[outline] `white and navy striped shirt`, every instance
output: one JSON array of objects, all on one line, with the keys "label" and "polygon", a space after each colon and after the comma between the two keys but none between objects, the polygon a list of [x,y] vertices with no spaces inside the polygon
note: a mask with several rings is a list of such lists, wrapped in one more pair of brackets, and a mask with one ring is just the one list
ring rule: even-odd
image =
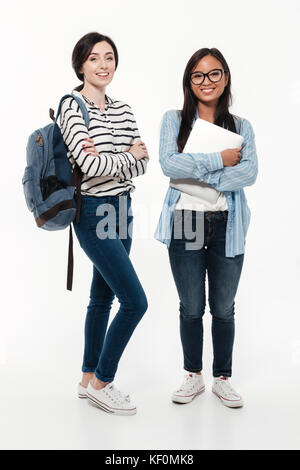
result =
[{"label": "white and navy striped shirt", "polygon": [[[67,156],[74,169],[75,160],[83,172],[81,188],[81,194],[101,197],[120,194],[127,189],[132,193],[135,189],[131,179],[144,174],[147,167],[148,159],[144,157],[139,161],[128,151],[131,145],[141,139],[131,107],[123,101],[115,100],[105,95],[106,106],[104,112],[84,95],[73,89],[72,94],[77,96],[84,100],[89,114],[90,122],[87,130],[80,108],[73,97],[67,97],[62,103],[60,118],[60,126],[64,141],[68,149]],[[99,153],[99,156],[88,155],[82,146],[86,137],[92,138],[96,149]]]}]

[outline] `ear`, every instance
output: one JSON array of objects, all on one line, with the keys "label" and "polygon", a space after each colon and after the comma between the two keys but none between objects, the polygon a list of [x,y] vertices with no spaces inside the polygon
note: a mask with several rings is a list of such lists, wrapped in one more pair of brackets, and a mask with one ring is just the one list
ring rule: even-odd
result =
[{"label": "ear", "polygon": [[229,79],[229,75],[227,72],[225,75],[225,86],[226,88]]}]

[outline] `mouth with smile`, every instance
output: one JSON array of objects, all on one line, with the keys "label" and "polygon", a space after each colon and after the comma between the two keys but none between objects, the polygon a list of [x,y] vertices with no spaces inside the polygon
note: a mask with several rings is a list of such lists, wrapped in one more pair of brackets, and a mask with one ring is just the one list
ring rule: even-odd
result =
[{"label": "mouth with smile", "polygon": [[206,95],[210,95],[214,92],[215,88],[216,87],[205,87],[207,88],[203,88],[199,90]]},{"label": "mouth with smile", "polygon": [[104,80],[108,78],[109,74],[108,72],[101,72],[96,74],[100,79]]}]

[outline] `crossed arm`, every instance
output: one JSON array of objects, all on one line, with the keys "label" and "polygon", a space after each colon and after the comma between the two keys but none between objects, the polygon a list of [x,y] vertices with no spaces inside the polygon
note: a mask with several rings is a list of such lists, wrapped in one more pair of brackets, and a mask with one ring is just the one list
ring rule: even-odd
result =
[{"label": "crossed arm", "polygon": [[222,158],[220,152],[206,153],[179,153],[177,145],[177,136],[179,131],[180,121],[179,113],[175,111],[167,111],[163,116],[161,127],[160,138],[159,160],[163,171],[165,175],[173,179],[192,178],[209,184],[219,191],[234,191],[253,184],[257,178],[258,166],[254,133],[249,120],[243,119],[242,131],[241,134],[244,138],[242,146],[242,157],[239,163],[232,167],[224,167]]},{"label": "crossed arm", "polygon": [[[89,155],[85,153],[82,147],[85,138],[89,136],[89,132],[85,124],[85,122],[76,102],[73,98],[68,98],[63,101],[61,111],[61,129],[64,140],[75,161],[86,175],[93,177],[98,176],[107,176],[118,177],[125,180],[127,176],[134,177],[145,173],[147,165],[146,159],[137,160],[129,151],[115,153],[109,152],[100,152],[98,156]],[[128,106],[129,110],[129,114],[132,114],[132,120],[133,140],[132,144],[139,140],[139,134],[131,108]]]}]

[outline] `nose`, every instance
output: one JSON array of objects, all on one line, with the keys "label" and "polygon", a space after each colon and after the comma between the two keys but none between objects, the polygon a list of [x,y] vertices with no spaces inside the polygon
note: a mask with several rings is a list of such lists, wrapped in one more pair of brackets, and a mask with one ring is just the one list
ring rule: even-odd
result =
[{"label": "nose", "polygon": [[205,76],[204,81],[203,80],[202,85],[210,85],[211,83],[211,82],[208,77],[209,76]]},{"label": "nose", "polygon": [[101,60],[100,63],[100,69],[105,69],[103,70],[107,69],[107,64],[105,60]]}]

